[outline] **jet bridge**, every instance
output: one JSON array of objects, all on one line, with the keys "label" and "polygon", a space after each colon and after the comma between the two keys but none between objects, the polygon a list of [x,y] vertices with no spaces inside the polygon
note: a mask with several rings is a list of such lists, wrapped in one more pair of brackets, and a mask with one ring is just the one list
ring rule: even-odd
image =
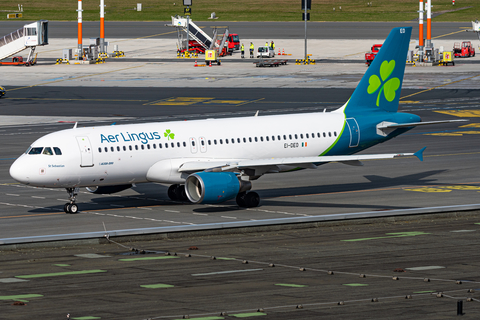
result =
[{"label": "jet bridge", "polygon": [[41,20],[30,24],[25,25],[21,28],[3,37],[0,37],[0,60],[10,57],[30,47],[30,52],[27,60],[28,62],[32,61],[36,46],[48,45],[48,20]]}]

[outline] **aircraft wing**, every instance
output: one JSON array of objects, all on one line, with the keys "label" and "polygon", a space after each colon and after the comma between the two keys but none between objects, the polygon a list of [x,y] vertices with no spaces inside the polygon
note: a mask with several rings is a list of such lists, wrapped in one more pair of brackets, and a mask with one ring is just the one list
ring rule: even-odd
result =
[{"label": "aircraft wing", "polygon": [[415,156],[423,162],[423,152],[426,147],[424,148],[415,153],[378,154],[370,155],[347,155],[329,156],[307,157],[276,158],[266,159],[248,159],[236,161],[226,161],[222,162],[208,161],[203,162],[201,161],[187,162],[181,165],[178,171],[180,172],[219,171],[232,171],[246,169],[254,169],[264,167],[287,166],[291,166],[315,169],[320,164],[332,162],[338,162],[357,166],[362,165],[361,160],[371,160],[390,159],[398,157],[402,157]]}]

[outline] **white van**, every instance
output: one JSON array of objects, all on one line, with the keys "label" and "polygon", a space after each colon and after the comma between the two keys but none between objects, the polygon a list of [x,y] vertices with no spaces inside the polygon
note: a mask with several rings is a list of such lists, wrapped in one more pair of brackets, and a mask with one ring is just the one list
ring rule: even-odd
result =
[{"label": "white van", "polygon": [[267,46],[262,46],[264,47],[258,47],[257,58],[264,57],[268,58],[276,56],[275,55],[274,50]]}]

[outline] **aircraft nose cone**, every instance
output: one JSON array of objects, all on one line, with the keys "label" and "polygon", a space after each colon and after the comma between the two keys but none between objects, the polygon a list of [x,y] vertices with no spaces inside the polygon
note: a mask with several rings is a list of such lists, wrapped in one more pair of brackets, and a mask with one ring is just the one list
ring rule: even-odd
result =
[{"label": "aircraft nose cone", "polygon": [[17,159],[11,166],[9,172],[11,177],[17,181],[24,184],[28,184],[29,182],[29,178],[27,174],[27,171],[25,167],[21,165],[21,164],[19,160],[21,159]]}]

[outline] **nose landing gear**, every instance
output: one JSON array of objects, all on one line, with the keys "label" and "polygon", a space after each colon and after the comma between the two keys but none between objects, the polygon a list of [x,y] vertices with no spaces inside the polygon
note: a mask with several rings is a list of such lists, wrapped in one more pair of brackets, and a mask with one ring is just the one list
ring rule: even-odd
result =
[{"label": "nose landing gear", "polygon": [[78,194],[79,188],[66,188],[67,193],[69,194],[69,198],[70,202],[66,203],[64,206],[64,212],[70,214],[74,214],[78,212],[78,207],[75,203],[77,194]]}]

